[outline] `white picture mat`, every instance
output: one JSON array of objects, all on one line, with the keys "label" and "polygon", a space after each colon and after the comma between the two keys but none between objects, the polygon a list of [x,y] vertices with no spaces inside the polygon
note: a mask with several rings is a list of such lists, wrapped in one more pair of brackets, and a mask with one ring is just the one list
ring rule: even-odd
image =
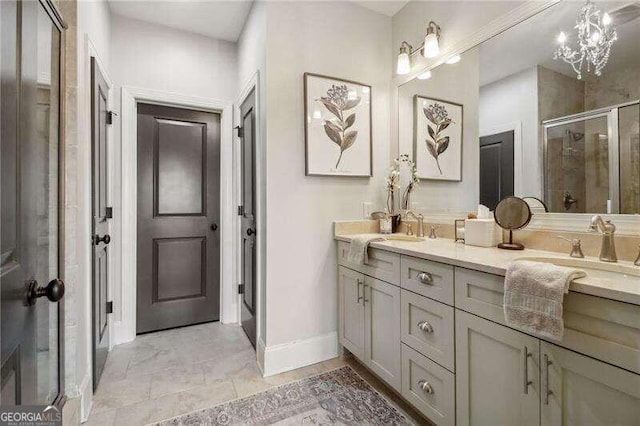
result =
[{"label": "white picture mat", "polygon": [[[306,97],[307,113],[305,119],[307,123],[307,173],[320,175],[367,176],[372,175],[371,164],[371,92],[369,87],[362,85],[324,77],[307,75],[307,84]],[[358,132],[356,142],[344,152],[337,170],[335,166],[340,155],[340,147],[329,138],[324,129],[325,120],[336,118],[318,99],[327,95],[327,90],[333,85],[343,85],[347,86],[348,90],[361,98],[360,104],[354,108],[347,111],[345,115],[356,114],[355,122],[349,130],[354,130]]]},{"label": "white picture mat", "polygon": [[[416,135],[414,153],[418,176],[423,179],[454,181],[460,181],[462,177],[461,173],[462,169],[461,164],[462,143],[463,107],[460,105],[426,97],[416,96],[415,101]],[[430,138],[427,127],[429,123],[423,112],[423,108],[436,103],[444,106],[453,122],[448,128],[443,131],[441,136],[449,136],[450,140],[448,148],[437,157],[443,173],[441,175],[435,159],[429,152],[426,145],[426,139]]]}]

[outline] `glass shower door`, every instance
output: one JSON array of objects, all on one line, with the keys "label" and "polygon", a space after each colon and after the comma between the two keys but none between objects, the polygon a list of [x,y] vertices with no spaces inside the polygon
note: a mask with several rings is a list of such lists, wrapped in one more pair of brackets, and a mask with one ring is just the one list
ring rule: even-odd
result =
[{"label": "glass shower door", "polygon": [[558,121],[545,125],[545,200],[551,212],[574,213],[601,213],[614,212],[617,208],[613,188],[617,184],[611,180],[611,151],[610,146],[613,138],[610,111],[585,117],[581,117]]}]

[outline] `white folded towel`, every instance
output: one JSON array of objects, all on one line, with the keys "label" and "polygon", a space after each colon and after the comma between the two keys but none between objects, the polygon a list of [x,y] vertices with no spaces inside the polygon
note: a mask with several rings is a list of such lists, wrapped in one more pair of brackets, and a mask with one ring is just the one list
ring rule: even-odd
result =
[{"label": "white folded towel", "polygon": [[368,263],[368,247],[369,243],[376,241],[382,241],[385,239],[375,234],[365,234],[354,237],[351,241],[348,254],[347,255],[347,261],[351,263],[360,264]]},{"label": "white folded towel", "polygon": [[568,291],[572,280],[586,276],[584,272],[573,268],[561,267],[546,263],[526,261],[514,261],[508,266],[504,285],[504,314],[507,325],[543,337],[558,340],[562,339],[564,330],[563,313],[563,297]]}]

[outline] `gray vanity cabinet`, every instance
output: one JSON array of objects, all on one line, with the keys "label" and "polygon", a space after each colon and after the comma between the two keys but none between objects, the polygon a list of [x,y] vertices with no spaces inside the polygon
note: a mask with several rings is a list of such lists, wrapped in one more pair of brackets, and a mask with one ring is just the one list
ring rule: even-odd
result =
[{"label": "gray vanity cabinet", "polygon": [[365,364],[375,373],[397,391],[401,392],[401,355],[400,332],[400,288],[396,286],[365,275]]},{"label": "gray vanity cabinet", "polygon": [[514,330],[456,309],[455,315],[456,329],[456,425],[540,425],[539,400],[539,340]]},{"label": "gray vanity cabinet", "polygon": [[640,422],[640,376],[628,372],[624,370],[549,343],[541,342],[541,407],[542,425],[556,426],[567,425],[622,425],[637,426]]},{"label": "gray vanity cabinet", "polygon": [[400,288],[396,286],[368,276],[340,265],[338,270],[339,296],[339,341],[346,349],[359,359],[389,385],[400,392],[401,388],[401,356],[400,333]]},{"label": "gray vanity cabinet", "polygon": [[506,326],[503,307],[504,277],[375,248],[369,251],[369,262],[362,266],[347,261],[348,244],[340,241],[338,254],[339,270],[339,339],[341,344],[420,412],[437,425],[551,425],[640,425],[640,306],[577,292],[567,294],[563,303],[565,331],[563,341],[549,343]]},{"label": "gray vanity cabinet", "polygon": [[340,266],[338,270],[339,310],[339,340],[341,344],[355,356],[364,361],[365,349],[365,343],[364,326],[365,320],[364,297],[364,275],[347,268]]}]

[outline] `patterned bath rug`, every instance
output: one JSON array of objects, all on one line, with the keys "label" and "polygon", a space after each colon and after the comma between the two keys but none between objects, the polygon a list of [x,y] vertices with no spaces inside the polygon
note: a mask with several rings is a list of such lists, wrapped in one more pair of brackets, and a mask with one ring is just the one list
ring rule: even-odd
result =
[{"label": "patterned bath rug", "polygon": [[233,425],[276,425],[280,426],[301,425],[413,425],[409,418],[368,384],[349,365],[328,372],[270,389],[254,395],[221,404],[217,406],[172,418],[156,424],[158,426]]}]

